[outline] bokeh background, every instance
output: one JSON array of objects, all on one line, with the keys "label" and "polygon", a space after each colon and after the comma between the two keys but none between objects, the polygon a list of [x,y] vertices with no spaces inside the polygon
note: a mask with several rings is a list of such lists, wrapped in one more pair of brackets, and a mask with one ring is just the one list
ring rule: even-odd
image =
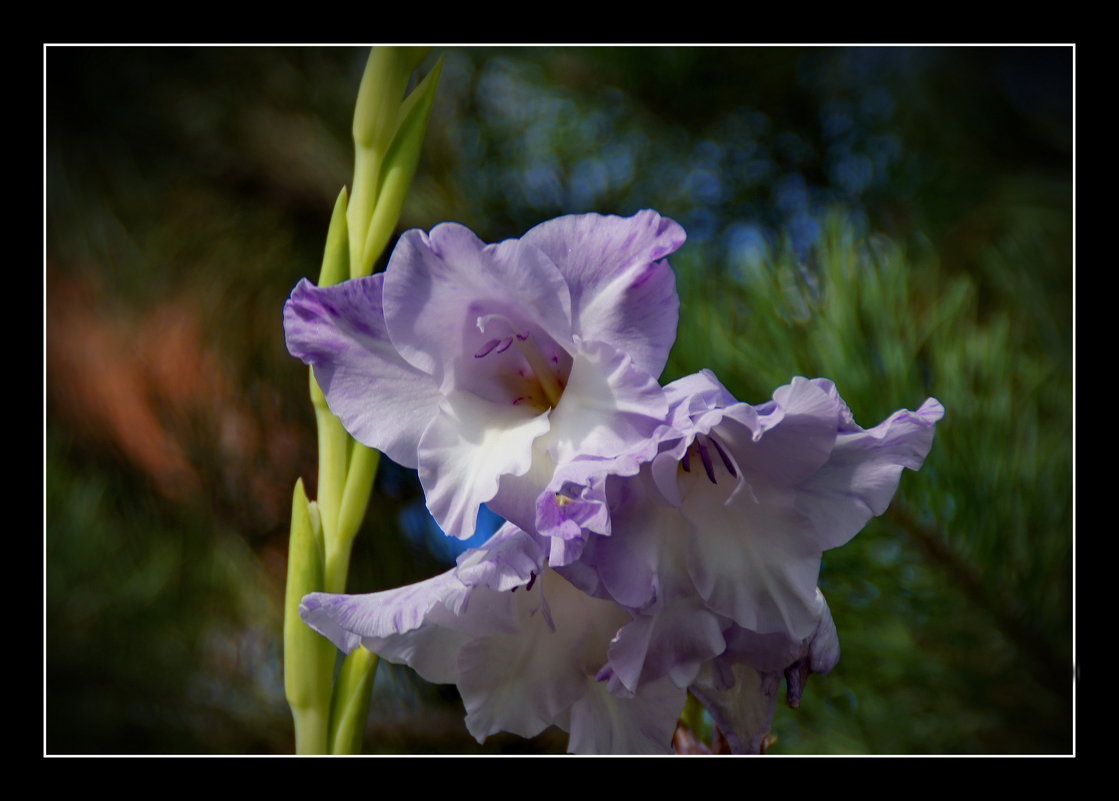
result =
[{"label": "bokeh background", "polygon": [[[1072,751],[1072,48],[436,48],[420,68],[447,61],[401,230],[455,219],[494,242],[564,212],[657,210],[685,226],[689,242],[673,257],[682,303],[679,335],[664,381],[709,366],[740,399],[758,403],[794,375],[831,377],[866,427],[933,394],[948,410],[924,470],[904,475],[895,505],[850,544],[824,555],[821,581],[839,629],[844,657],[830,676],[812,678],[801,710],[778,710],[774,754],[1058,754]],[[293,739],[282,687],[280,632],[291,489],[298,476],[315,485],[315,444],[306,370],[284,351],[281,306],[298,278],[317,274],[333,199],[351,175],[350,115],[367,52],[358,49],[52,48],[47,51],[46,750],[50,753],[290,753]],[[368,753],[559,753],[566,738],[553,730],[531,741],[503,735],[478,746],[466,733],[455,689],[427,685],[407,669],[381,665],[365,740]],[[444,570],[455,554],[427,516],[415,474],[384,461],[352,565],[350,591],[391,588]]]}]

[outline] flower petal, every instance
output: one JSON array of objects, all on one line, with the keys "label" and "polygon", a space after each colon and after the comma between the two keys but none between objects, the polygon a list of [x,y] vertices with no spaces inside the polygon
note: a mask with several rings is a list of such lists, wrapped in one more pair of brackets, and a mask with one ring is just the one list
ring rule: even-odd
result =
[{"label": "flower petal", "polygon": [[692,683],[703,664],[721,654],[726,646],[718,617],[707,609],[697,596],[679,598],[641,613],[619,631],[609,650],[610,664],[614,674],[629,691],[639,689],[649,682],[667,676],[679,687],[685,688]]},{"label": "flower petal", "polygon": [[629,618],[616,604],[587,597],[550,569],[545,571],[531,588],[511,594],[518,604],[520,628],[517,634],[476,639],[463,648],[460,658],[461,676],[459,688],[467,709],[467,727],[478,740],[498,731],[509,731],[529,737],[560,721],[567,709],[598,683],[594,679],[606,660],[607,646],[616,629]]},{"label": "flower petal", "polygon": [[919,470],[932,445],[935,424],[943,417],[944,408],[937,400],[929,398],[916,413],[905,410],[897,411],[885,421],[872,429],[840,434],[826,464],[798,487],[797,508],[811,519],[819,532],[818,540],[826,549],[843,545],[862,529],[872,516],[881,515],[887,508],[897,489],[903,467]]},{"label": "flower petal", "polygon": [[300,607],[300,614],[308,625],[330,639],[342,650],[348,653],[366,637],[385,637],[408,632],[420,627],[437,604],[446,603],[457,604],[468,590],[454,575],[453,570],[424,581],[396,589],[366,594],[350,595],[323,593],[312,593],[304,597]]},{"label": "flower petal", "polygon": [[781,487],[794,485],[812,475],[828,461],[836,440],[840,412],[837,400],[812,381],[797,376],[790,384],[780,387],[774,392],[772,405],[756,406],[757,428],[732,424],[721,427],[718,432],[731,449],[740,466],[750,473],[765,475],[770,482]]},{"label": "flower petal", "polygon": [[[482,359],[474,356],[494,346],[491,341],[529,332],[537,339],[549,338],[564,348],[571,346],[570,294],[558,268],[540,250],[513,240],[487,246],[465,227],[448,222],[435,227],[429,235],[416,229],[403,233],[390,259],[385,278],[385,317],[392,340],[403,357],[416,368],[434,375],[444,390],[449,373],[464,381]],[[509,322],[501,331],[479,329],[479,319],[493,316]]]},{"label": "flower petal", "polygon": [[559,268],[571,289],[571,307],[574,332],[585,339],[608,342],[631,356],[636,364],[653,376],[660,376],[675,338],[679,305],[673,272],[664,258],[684,244],[685,232],[678,224],[648,209],[628,218],[592,214],[563,216],[540,224],[526,233],[521,240],[543,250]]},{"label": "flower petal", "polygon": [[660,386],[625,355],[603,342],[586,343],[575,337],[576,353],[568,382],[558,406],[551,411],[548,432],[535,441],[531,467],[521,479],[506,474],[501,480],[500,491],[489,505],[496,512],[522,526],[552,538],[550,558],[554,568],[565,565],[579,557],[586,531],[609,532],[609,514],[604,496],[605,482],[608,475],[631,475],[656,454],[660,439],[670,428],[667,424],[668,405]]},{"label": "flower petal", "polygon": [[815,593],[822,549],[815,541],[816,532],[810,521],[796,510],[793,491],[764,482],[764,478],[747,475],[753,494],[741,493],[731,505],[725,504],[732,487],[713,484],[704,477],[693,477],[685,491],[681,511],[696,531],[689,539],[688,567],[696,588],[711,609],[748,629],[762,633],[784,631],[797,638],[808,636],[816,628]]},{"label": "flower petal", "polygon": [[[471,632],[438,624],[436,611],[447,611],[447,604],[461,614],[466,611],[469,590],[449,571],[431,579],[394,590],[362,595],[309,594],[303,600],[299,611],[305,622],[347,653],[362,645],[390,662],[409,665],[428,681],[447,684],[458,680],[457,658],[460,649],[471,638]],[[509,608],[502,610],[494,601],[509,603],[511,598],[482,589],[478,593],[487,593],[495,598],[482,598],[470,604],[475,627],[482,624],[489,633],[507,630],[516,623]]]},{"label": "flower petal", "polygon": [[546,554],[542,546],[533,536],[511,524],[506,523],[481,547],[468,550],[458,557],[455,575],[466,586],[484,586],[499,592],[512,590],[530,583],[534,576],[541,574]]},{"label": "flower petal", "polygon": [[650,438],[667,420],[668,402],[652,375],[638,367],[629,356],[604,342],[589,342],[576,338],[577,352],[568,382],[558,406],[554,409],[549,436],[541,443],[561,465],[576,458],[599,457],[615,457],[621,454],[632,454],[635,448],[646,446],[648,459],[656,453],[657,443]]},{"label": "flower petal", "polygon": [[605,681],[588,684],[585,693],[570,709],[560,725],[570,732],[568,751],[577,754],[670,754],[672,737],[686,699],[686,690],[677,687],[667,678],[644,684],[633,697],[619,697],[609,692]]},{"label": "flower petal", "polygon": [[549,412],[537,414],[534,409],[490,402],[469,393],[455,392],[444,399],[438,414],[424,433],[418,448],[420,480],[425,492],[429,509],[441,528],[449,535],[465,540],[474,534],[479,506],[495,497],[502,475],[523,475],[532,465],[533,441],[549,429]]},{"label": "flower petal", "polygon": [[710,713],[715,724],[727,739],[733,754],[759,754],[771,727],[779,691],[780,674],[760,672],[745,662],[738,662],[731,667],[733,686],[724,689],[721,682],[712,678],[710,669],[690,689]]},{"label": "flower petal", "polygon": [[798,708],[807,680],[811,674],[826,674],[838,663],[840,654],[838,634],[828,606],[822,594],[817,590],[818,599],[821,609],[819,623],[806,648],[807,654],[784,669],[787,688],[787,704],[793,708]]},{"label": "flower petal", "polygon": [[[360,644],[387,660],[411,666],[427,680],[440,683],[456,683],[460,680],[459,655],[464,646],[475,639],[516,633],[520,625],[514,594],[485,587],[484,579],[498,586],[517,585],[515,576],[525,567],[522,560],[541,550],[526,533],[506,524],[483,547],[464,553],[459,567],[427,580],[393,590],[357,595],[311,593],[304,598],[299,611],[305,622],[348,653]],[[472,587],[463,582],[462,577],[478,581]],[[522,584],[531,582],[531,569]]]},{"label": "flower petal", "polygon": [[320,289],[304,279],[295,287],[283,313],[289,352],[313,367],[315,376],[333,412],[357,441],[383,451],[393,460],[409,468],[417,465],[416,449],[421,435],[436,412],[440,394],[432,376],[405,361],[388,338],[381,302],[384,275],[380,274]]},{"label": "flower petal", "polygon": [[[658,442],[665,436],[677,436],[671,427],[660,424],[652,435],[630,444],[631,450],[611,458],[601,457],[580,458],[559,465],[545,491],[536,500],[536,531],[552,540],[551,563],[555,567],[568,565],[582,554],[583,545],[591,534],[611,535],[611,510],[625,505],[625,495],[630,492],[630,483],[616,480],[636,475],[656,452]],[[608,487],[617,497],[607,498]]]}]

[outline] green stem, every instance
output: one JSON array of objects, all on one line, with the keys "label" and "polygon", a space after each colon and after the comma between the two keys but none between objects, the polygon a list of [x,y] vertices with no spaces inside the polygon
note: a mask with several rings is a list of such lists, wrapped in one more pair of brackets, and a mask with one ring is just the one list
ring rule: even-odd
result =
[{"label": "green stem", "polygon": [[[317,503],[309,503],[299,481],[293,503],[292,536],[285,606],[285,689],[295,722],[297,753],[359,753],[377,658],[362,647],[347,656],[336,684],[333,680],[335,653],[330,643],[303,624],[298,612],[301,598],[310,591],[345,592],[353,540],[365,515],[381,454],[353,441],[329,408],[312,371],[308,381],[317,424],[319,457]],[[318,284],[327,287],[350,277],[368,275],[396,225],[404,195],[414,173],[442,62],[421,82],[413,96],[403,98],[410,75],[427,49],[386,47],[372,51],[359,91],[354,117],[355,171],[351,194],[343,188],[335,202]]]},{"label": "green stem", "polygon": [[355,149],[355,164],[353,186],[353,193],[347,212],[347,218],[349,237],[349,277],[354,278],[369,274],[369,270],[365,269],[363,256],[366,248],[366,236],[377,204],[382,155],[358,144]]},{"label": "green stem", "polygon": [[328,743],[330,754],[360,754],[376,668],[379,662],[378,658],[363,647],[358,647],[346,657],[339,673],[331,705],[331,724]]},{"label": "green stem", "polygon": [[338,537],[338,517],[345,485],[351,438],[330,410],[312,372],[310,378],[310,393],[316,416],[319,453],[319,470],[317,497],[324,537],[328,551],[331,541]]},{"label": "green stem", "polygon": [[329,723],[329,709],[316,707],[291,707],[294,720],[296,754],[301,755],[319,755],[328,753]]},{"label": "green stem", "polygon": [[338,524],[341,535],[348,538],[354,537],[365,516],[379,465],[380,452],[355,442],[351,446],[345,487],[342,498]]},{"label": "green stem", "polygon": [[353,538],[340,539],[336,538],[326,542],[326,546],[324,578],[324,591],[330,593],[344,593],[346,585],[353,542]]}]

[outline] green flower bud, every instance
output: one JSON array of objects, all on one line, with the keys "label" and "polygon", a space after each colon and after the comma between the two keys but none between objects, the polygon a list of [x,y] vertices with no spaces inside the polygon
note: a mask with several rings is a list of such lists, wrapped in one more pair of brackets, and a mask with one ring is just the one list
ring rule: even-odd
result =
[{"label": "green flower bud", "polygon": [[347,190],[344,186],[338,196],[329,225],[318,285],[322,287],[339,283],[349,277],[349,248],[346,213],[348,202]]},{"label": "green flower bud", "polygon": [[443,65],[442,58],[402,105],[400,125],[382,164],[376,195],[376,202],[358,265],[359,274],[368,274],[391,236],[399,217],[405,196],[416,170],[427,124]]},{"label": "green flower bud", "polygon": [[317,510],[307,499],[301,478],[296,484],[293,496],[284,620],[284,670],[285,694],[295,719],[297,753],[325,753],[327,746],[328,723],[331,698],[330,681],[336,656],[334,645],[305,625],[299,614],[299,605],[304,595],[323,589],[323,545]]}]

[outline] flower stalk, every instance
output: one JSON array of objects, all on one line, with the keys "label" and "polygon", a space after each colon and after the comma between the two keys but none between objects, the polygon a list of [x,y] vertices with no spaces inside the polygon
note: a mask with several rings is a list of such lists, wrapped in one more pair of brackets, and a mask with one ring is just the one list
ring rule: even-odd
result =
[{"label": "flower stalk", "polygon": [[[287,590],[285,598],[285,691],[293,713],[297,754],[359,753],[378,658],[362,648],[345,659],[336,683],[334,679],[336,652],[332,645],[303,624],[297,611],[301,600],[308,592],[345,592],[352,544],[366,513],[381,453],[354,441],[331,410],[312,371],[309,377],[309,389],[316,420],[319,452],[317,502],[309,502],[299,480],[293,501]],[[369,274],[393,232],[417,164],[428,117],[441,70],[441,61],[408,97],[404,96],[411,73],[427,53],[427,48],[380,48],[372,50],[358,93],[354,120],[355,170],[351,194],[343,187],[333,209],[318,284],[328,286]]]},{"label": "flower stalk", "polygon": [[360,753],[378,657],[360,646],[346,657],[341,667],[333,695],[331,710],[331,727],[328,753],[338,755]]}]

